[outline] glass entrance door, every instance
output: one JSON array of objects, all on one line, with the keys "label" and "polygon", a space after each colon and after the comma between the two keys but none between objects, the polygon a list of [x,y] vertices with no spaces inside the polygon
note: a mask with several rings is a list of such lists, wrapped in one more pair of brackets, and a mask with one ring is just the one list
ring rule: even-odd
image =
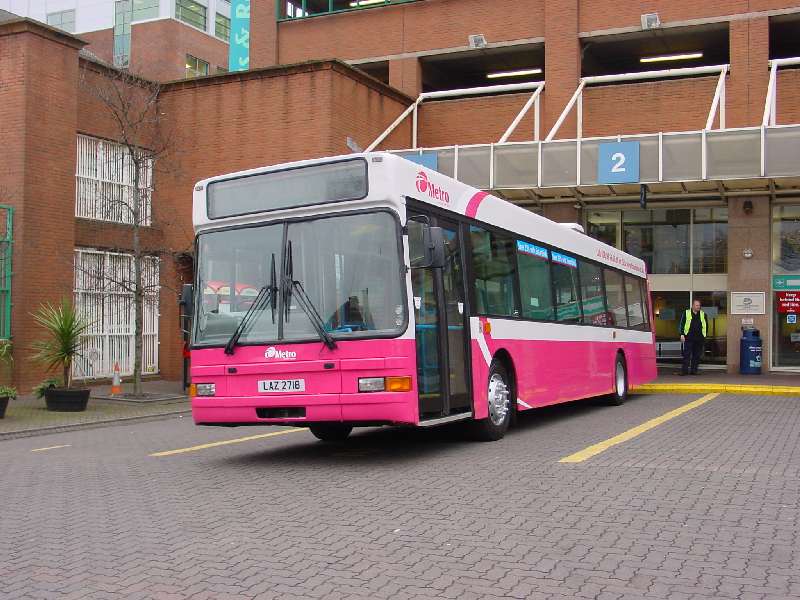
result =
[{"label": "glass entrance door", "polygon": [[[417,364],[420,420],[440,417],[470,410],[470,397],[468,383],[468,351],[466,331],[465,290],[460,237],[457,225],[450,222],[440,221],[437,225],[443,228],[446,261],[443,269],[412,268],[411,272],[417,348]],[[421,223],[409,220],[409,240],[411,256],[418,256],[422,253],[415,248],[421,241]],[[437,223],[431,218],[432,225]]]}]

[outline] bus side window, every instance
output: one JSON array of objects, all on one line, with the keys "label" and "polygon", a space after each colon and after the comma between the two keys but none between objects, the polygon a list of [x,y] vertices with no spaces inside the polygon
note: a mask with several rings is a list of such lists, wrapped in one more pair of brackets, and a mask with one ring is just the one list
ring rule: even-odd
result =
[{"label": "bus side window", "polygon": [[601,267],[580,259],[581,303],[582,301],[583,323],[600,326],[607,324],[607,311],[605,305],[605,300],[602,282],[602,271]]},{"label": "bus side window", "polygon": [[628,308],[628,316],[629,326],[639,329],[646,329],[646,311],[643,300],[641,287],[637,278],[629,275],[624,275],[625,285]]},{"label": "bus side window", "polygon": [[484,230],[476,226],[470,226],[471,255],[477,310],[477,314],[484,314],[506,316],[520,316],[515,295],[516,266],[512,241],[509,237]]},{"label": "bus side window", "polygon": [[606,299],[606,303],[608,312],[609,324],[618,327],[627,327],[628,325],[626,305],[623,284],[624,286],[622,274],[616,271],[608,269],[604,269],[604,275]]},{"label": "bus side window", "polygon": [[[581,310],[578,293],[578,275],[577,262],[572,258],[557,252],[553,252],[552,278],[556,304],[556,320],[560,322],[569,322],[576,323],[581,321]],[[557,257],[568,259],[563,262],[557,262]],[[574,264],[567,264],[567,262],[574,262]]]},{"label": "bus side window", "polygon": [[517,257],[519,268],[522,316],[526,318],[553,321],[553,308],[549,252],[546,248],[520,240],[517,240]]}]

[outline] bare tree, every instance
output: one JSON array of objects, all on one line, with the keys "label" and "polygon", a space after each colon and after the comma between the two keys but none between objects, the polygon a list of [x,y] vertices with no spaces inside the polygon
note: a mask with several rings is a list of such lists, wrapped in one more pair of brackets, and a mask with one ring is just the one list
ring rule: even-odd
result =
[{"label": "bare tree", "polygon": [[153,174],[159,165],[171,152],[172,140],[159,106],[161,87],[159,83],[144,79],[126,70],[121,70],[95,63],[85,62],[81,72],[81,87],[96,103],[97,117],[113,130],[113,141],[107,144],[107,150],[99,153],[97,168],[124,180],[126,185],[108,184],[102,176],[88,183],[93,186],[89,193],[93,197],[92,213],[87,217],[126,224],[130,229],[130,246],[121,250],[132,255],[132,269],[119,269],[110,273],[106,268],[103,273],[88,273],[89,277],[101,277],[113,288],[127,292],[132,296],[134,312],[134,340],[133,395],[142,395],[143,322],[145,302],[153,302],[154,288],[159,285],[146,276],[146,272],[153,260],[153,250],[144,246],[143,239],[144,229],[153,227],[151,204]]}]

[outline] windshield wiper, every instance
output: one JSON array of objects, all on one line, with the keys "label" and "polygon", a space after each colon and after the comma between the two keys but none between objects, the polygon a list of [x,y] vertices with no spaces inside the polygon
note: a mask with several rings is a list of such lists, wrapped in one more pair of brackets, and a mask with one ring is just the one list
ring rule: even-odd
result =
[{"label": "windshield wiper", "polygon": [[286,267],[282,284],[284,295],[285,317],[285,322],[289,322],[292,293],[296,293],[297,299],[297,303],[309,318],[317,333],[327,347],[332,350],[336,348],[336,342],[324,326],[324,321],[313,303],[306,292],[301,282],[293,279],[293,267],[292,242],[288,240],[287,245]]},{"label": "windshield wiper", "polygon": [[251,322],[257,310],[264,310],[261,307],[269,303],[271,309],[273,325],[275,322],[275,314],[277,295],[277,281],[275,265],[275,255],[272,253],[271,264],[271,277],[270,284],[261,288],[258,293],[253,303],[245,313],[242,319],[226,344],[224,351],[226,355],[232,355],[239,340],[246,328]]}]

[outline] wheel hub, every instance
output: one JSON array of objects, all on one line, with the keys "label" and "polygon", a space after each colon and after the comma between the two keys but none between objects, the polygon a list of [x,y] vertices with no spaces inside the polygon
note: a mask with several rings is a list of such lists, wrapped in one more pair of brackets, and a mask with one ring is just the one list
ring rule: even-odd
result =
[{"label": "wheel hub", "polygon": [[625,394],[625,373],[623,365],[621,363],[617,363],[616,368],[616,392],[619,397],[623,397]]},{"label": "wheel hub", "polygon": [[489,417],[494,425],[501,425],[505,419],[509,409],[509,390],[507,385],[500,374],[496,373],[490,378],[488,390],[488,401]]}]

